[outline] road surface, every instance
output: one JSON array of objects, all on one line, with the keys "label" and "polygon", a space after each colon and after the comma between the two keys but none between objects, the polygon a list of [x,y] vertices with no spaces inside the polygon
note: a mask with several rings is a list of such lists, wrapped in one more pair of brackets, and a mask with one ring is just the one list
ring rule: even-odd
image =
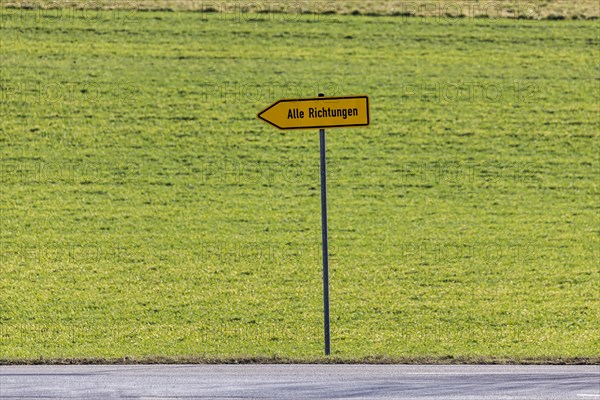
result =
[{"label": "road surface", "polygon": [[587,400],[600,399],[600,366],[428,366],[406,365],[130,365],[126,366],[0,366],[0,399],[118,399],[262,399],[351,399],[355,400],[376,399],[513,400]]}]

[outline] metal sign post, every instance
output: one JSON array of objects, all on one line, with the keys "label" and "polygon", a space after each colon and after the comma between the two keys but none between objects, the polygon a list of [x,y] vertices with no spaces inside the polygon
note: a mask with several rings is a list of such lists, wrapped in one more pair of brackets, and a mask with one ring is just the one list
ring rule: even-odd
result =
[{"label": "metal sign post", "polygon": [[[326,134],[325,129],[320,129],[320,170],[321,192],[322,235],[322,249],[323,271],[323,291],[324,313],[324,343],[325,355],[330,355],[330,321],[329,298],[329,277],[328,254],[328,236],[327,213],[327,201],[326,178]],[[324,97],[324,94],[319,94],[319,97]]]}]

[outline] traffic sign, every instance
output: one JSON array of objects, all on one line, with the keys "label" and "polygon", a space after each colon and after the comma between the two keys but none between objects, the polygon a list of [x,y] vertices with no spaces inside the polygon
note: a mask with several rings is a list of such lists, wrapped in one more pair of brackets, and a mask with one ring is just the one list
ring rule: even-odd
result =
[{"label": "traffic sign", "polygon": [[298,99],[283,99],[278,101],[259,113],[258,118],[282,130],[297,129],[319,129],[320,139],[320,161],[322,236],[323,270],[324,335],[324,349],[326,355],[330,355],[330,318],[329,295],[329,271],[328,238],[327,207],[326,160],[326,133],[325,128],[361,126],[368,126],[370,122],[369,105],[368,96],[327,97],[320,93],[318,98]]},{"label": "traffic sign", "polygon": [[283,99],[278,101],[259,113],[258,118],[282,130],[301,129],[313,129],[360,126],[368,126],[370,121],[368,96],[349,96],[345,97],[325,97],[301,99]]}]

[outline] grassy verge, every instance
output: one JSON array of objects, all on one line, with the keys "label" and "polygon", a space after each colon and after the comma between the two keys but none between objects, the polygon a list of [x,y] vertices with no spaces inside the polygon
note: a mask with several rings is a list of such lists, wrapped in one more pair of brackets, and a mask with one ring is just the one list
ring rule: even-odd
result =
[{"label": "grassy verge", "polygon": [[461,365],[468,364],[489,365],[600,365],[600,358],[596,357],[584,358],[554,358],[550,359],[542,358],[524,358],[520,359],[491,357],[454,357],[450,356],[444,357],[405,357],[373,356],[360,358],[328,357],[323,356],[294,358],[276,356],[270,357],[266,356],[252,357],[240,355],[228,357],[165,357],[161,356],[134,358],[127,357],[121,358],[86,358],[64,359],[14,359],[0,360],[0,365],[120,365],[179,364],[383,364]]},{"label": "grassy verge", "polygon": [[320,215],[317,131],[279,133],[256,119],[255,114],[277,98],[366,93],[372,97],[372,127],[329,131],[332,333],[334,360],[366,360],[379,354],[394,360],[597,360],[600,355],[598,243],[598,30],[593,21],[453,20],[304,15],[291,21],[257,13],[244,20],[223,18],[220,14],[159,12],[137,13],[131,18],[38,19],[36,10],[2,14],[1,56],[2,118],[0,122],[0,245],[0,360],[124,359],[148,360],[156,355],[169,359],[226,360],[237,356],[312,361],[321,351]]}]

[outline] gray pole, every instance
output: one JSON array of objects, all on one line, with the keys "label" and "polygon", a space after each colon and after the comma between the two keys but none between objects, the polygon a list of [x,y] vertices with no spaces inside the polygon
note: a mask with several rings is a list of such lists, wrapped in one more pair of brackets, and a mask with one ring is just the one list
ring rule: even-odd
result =
[{"label": "gray pole", "polygon": [[[323,263],[323,283],[324,305],[324,333],[325,355],[330,355],[330,334],[329,289],[328,253],[328,237],[327,214],[326,168],[326,144],[325,129],[320,129],[320,168],[321,190],[322,229],[322,241]],[[319,97],[324,97],[324,94],[319,94]]]}]

